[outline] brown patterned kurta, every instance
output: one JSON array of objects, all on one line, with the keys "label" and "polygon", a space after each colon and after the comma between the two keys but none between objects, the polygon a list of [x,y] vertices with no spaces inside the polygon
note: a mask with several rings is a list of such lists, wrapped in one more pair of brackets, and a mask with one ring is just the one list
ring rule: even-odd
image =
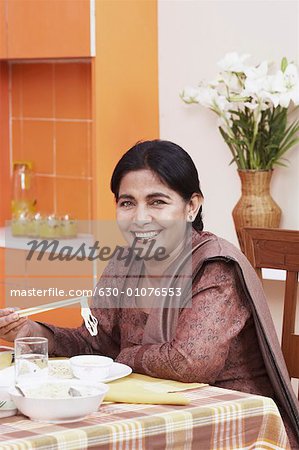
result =
[{"label": "brown patterned kurta", "polygon": [[[98,336],[92,337],[83,325],[76,329],[59,328],[48,324],[44,324],[54,332],[55,348],[50,349],[53,356],[73,356],[79,354],[97,354],[109,356],[132,367],[133,371],[151,376],[187,382],[204,382],[217,386],[271,397],[275,398],[274,391],[268,376],[259,346],[251,310],[232,261],[207,261],[192,285],[193,294],[192,307],[180,310],[175,333],[170,341],[144,345],[143,339],[150,316],[138,308],[93,309],[93,313],[98,319]],[[294,437],[292,444],[296,449]]]}]

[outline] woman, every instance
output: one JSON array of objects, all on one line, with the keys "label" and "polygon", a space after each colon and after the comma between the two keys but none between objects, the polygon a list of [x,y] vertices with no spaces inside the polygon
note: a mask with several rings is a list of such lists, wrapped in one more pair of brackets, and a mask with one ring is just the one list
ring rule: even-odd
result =
[{"label": "woman", "polygon": [[[170,142],[157,140],[138,143],[123,156],[116,166],[111,181],[111,189],[115,196],[117,222],[129,245],[128,250],[134,246],[135,256],[129,265],[117,257],[110,261],[95,291],[93,303],[93,313],[99,320],[98,337],[91,337],[84,326],[74,329],[66,329],[18,318],[18,313],[8,309],[2,310],[0,320],[0,336],[11,341],[18,336],[46,336],[49,340],[49,353],[54,356],[70,356],[87,353],[104,354],[132,367],[134,371],[152,376],[188,382],[206,382],[213,385],[273,397],[281,409],[294,449],[299,435],[299,420],[298,405],[290,386],[286,369],[260,284],[253,269],[242,254],[229,243],[203,230],[202,215],[203,196],[200,189],[197,171],[189,155],[180,147]],[[116,287],[124,294],[117,298],[98,295],[108,287]],[[164,296],[152,296],[150,288],[166,289]],[[128,288],[135,292],[144,292],[143,296],[129,297]],[[154,257],[161,247],[165,252],[163,260]],[[176,298],[172,292],[180,293]]]}]

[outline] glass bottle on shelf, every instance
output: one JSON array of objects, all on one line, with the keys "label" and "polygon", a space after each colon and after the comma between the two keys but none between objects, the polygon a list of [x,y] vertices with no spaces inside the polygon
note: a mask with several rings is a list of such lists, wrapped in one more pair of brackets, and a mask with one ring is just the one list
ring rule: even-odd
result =
[{"label": "glass bottle on shelf", "polygon": [[36,209],[36,199],[35,178],[34,173],[32,169],[32,163],[28,161],[16,161],[13,163],[12,196],[12,200],[11,204],[12,216],[13,219],[18,219],[20,216],[34,214]]}]

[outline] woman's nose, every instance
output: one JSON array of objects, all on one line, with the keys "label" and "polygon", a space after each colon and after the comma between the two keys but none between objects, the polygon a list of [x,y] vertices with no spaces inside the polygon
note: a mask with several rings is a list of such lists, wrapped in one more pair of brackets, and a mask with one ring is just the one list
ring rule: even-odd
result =
[{"label": "woman's nose", "polygon": [[135,213],[133,219],[135,224],[143,225],[152,221],[152,219],[151,215],[150,215],[147,207],[141,205],[136,208]]}]

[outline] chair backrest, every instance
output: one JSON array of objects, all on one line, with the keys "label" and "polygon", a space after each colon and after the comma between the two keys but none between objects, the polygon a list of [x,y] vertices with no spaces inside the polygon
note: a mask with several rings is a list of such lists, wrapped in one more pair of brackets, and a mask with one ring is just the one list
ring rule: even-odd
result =
[{"label": "chair backrest", "polygon": [[283,313],[282,342],[282,350],[289,373],[290,377],[299,378],[299,335],[295,334],[296,307],[297,303],[299,261],[299,231],[279,229],[243,228],[243,234],[245,250],[245,254],[261,278],[261,268],[266,268],[281,269],[286,271],[286,278]]}]

